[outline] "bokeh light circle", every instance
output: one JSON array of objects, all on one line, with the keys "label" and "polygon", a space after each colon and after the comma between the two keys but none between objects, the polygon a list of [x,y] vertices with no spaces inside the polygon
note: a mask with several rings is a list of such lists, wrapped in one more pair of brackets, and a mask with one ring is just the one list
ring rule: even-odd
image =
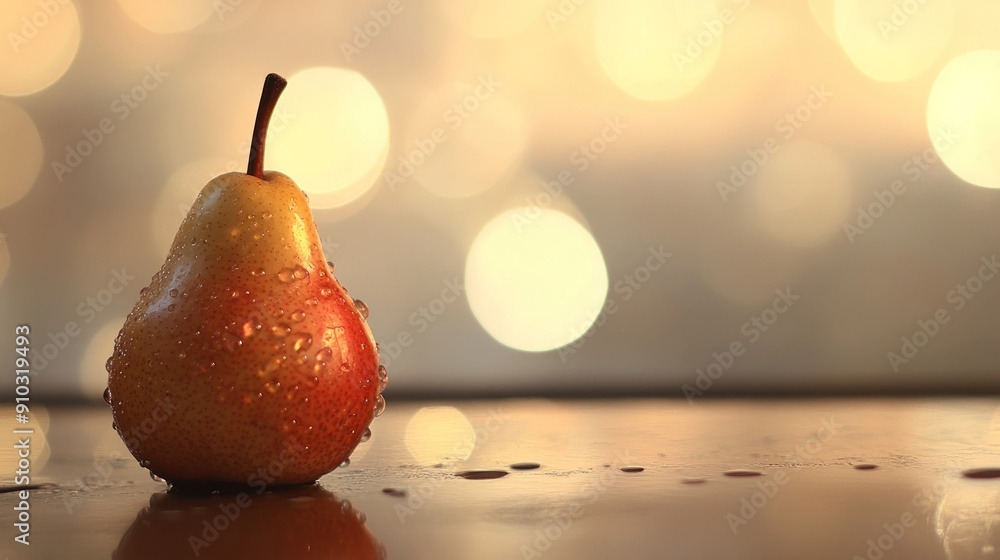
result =
[{"label": "bokeh light circle", "polygon": [[916,0],[837,0],[834,11],[836,33],[840,43],[848,57],[857,68],[872,79],[891,82],[904,81],[914,78],[930,67],[944,51],[952,39],[955,25],[955,9],[951,0],[920,1]]},{"label": "bokeh light circle", "polygon": [[[128,17],[143,28],[158,33],[177,33],[190,30],[202,24],[211,16],[216,13],[216,2],[201,0],[174,0],[167,2],[156,0],[118,0],[119,4]],[[224,11],[217,14],[222,17]]]},{"label": "bokeh light circle", "polygon": [[505,98],[497,89],[503,86],[485,74],[476,84],[450,84],[429,95],[416,109],[407,130],[400,154],[389,163],[384,177],[392,190],[411,176],[430,193],[447,198],[462,198],[482,193],[496,185],[521,161],[528,139],[527,127],[521,110]]},{"label": "bokeh light circle", "polygon": [[611,81],[628,94],[642,100],[664,100],[678,98],[688,93],[703,81],[714,67],[720,53],[726,25],[720,18],[720,12],[713,0],[604,0],[600,6],[595,31],[595,46],[601,66]]},{"label": "bokeh light circle", "polygon": [[388,154],[389,140],[389,120],[383,100],[375,88],[364,76],[353,70],[329,67],[316,67],[300,71],[288,78],[288,85],[279,102],[279,112],[286,117],[279,121],[272,120],[269,130],[265,169],[279,170],[290,177],[310,196],[310,206],[314,208],[333,208],[346,205],[362,196],[378,179]]},{"label": "bokeh light circle", "polygon": [[17,96],[32,94],[48,87],[62,77],[75,58],[79,48],[81,32],[79,18],[75,4],[69,0],[53,0],[49,2],[40,2],[36,0],[5,0],[0,15],[0,27],[4,32],[4,45],[0,50],[0,95]]},{"label": "bokeh light circle", "polygon": [[981,50],[963,54],[949,61],[939,74],[930,91],[927,107],[927,125],[930,136],[942,160],[949,169],[964,180],[975,185],[992,188],[1000,188],[1000,100],[1000,50]]},{"label": "bokeh light circle", "polygon": [[834,12],[836,0],[809,0],[809,6],[813,16],[820,27],[827,36],[837,41]]},{"label": "bokeh light circle", "polygon": [[169,178],[160,192],[152,213],[150,223],[156,254],[166,255],[178,231],[180,224],[190,209],[201,190],[215,177],[231,170],[226,168],[228,164],[220,158],[209,158],[192,162],[177,169]]},{"label": "bokeh light circle", "polygon": [[447,464],[463,461],[470,457],[476,442],[476,435],[473,427],[465,415],[456,408],[448,406],[430,406],[419,409],[410,419],[405,430],[404,443],[411,456],[421,465]]},{"label": "bokeh light circle", "polygon": [[758,225],[763,231],[784,244],[798,246],[815,246],[839,232],[850,210],[852,182],[850,173],[842,158],[825,146],[807,141],[799,141],[782,146],[772,157],[774,159],[761,169],[752,186],[753,204]]},{"label": "bokeh light circle", "polygon": [[108,374],[106,368],[106,361],[112,355],[114,347],[114,341],[125,322],[125,316],[119,316],[111,319],[102,324],[91,337],[79,364],[78,386],[84,397],[89,400],[100,399],[108,383]]},{"label": "bokeh light circle", "polygon": [[43,157],[43,147],[40,134],[32,118],[22,109],[10,101],[0,99],[0,169],[4,169],[3,187],[0,191],[0,209],[11,206],[23,198],[34,184],[40,173]]},{"label": "bokeh light circle", "polygon": [[483,227],[470,247],[465,268],[465,282],[468,301],[477,320],[489,334],[502,344],[518,350],[537,352],[559,348],[579,338],[590,328],[604,304],[608,286],[607,270],[601,250],[589,232],[570,216],[556,210],[521,207],[502,212]]}]

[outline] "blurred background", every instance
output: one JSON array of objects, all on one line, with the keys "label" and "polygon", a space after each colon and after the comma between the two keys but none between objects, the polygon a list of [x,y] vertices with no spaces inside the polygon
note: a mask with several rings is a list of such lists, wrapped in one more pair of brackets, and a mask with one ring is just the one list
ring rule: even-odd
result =
[{"label": "blurred background", "polygon": [[[15,324],[31,325],[34,398],[100,400],[113,340],[139,293],[163,261],[181,219],[204,184],[222,172],[244,169],[263,76],[276,71],[290,80],[271,124],[265,167],[289,174],[309,194],[326,252],[343,284],[372,308],[369,320],[391,375],[390,395],[657,393],[695,398],[753,392],[972,392],[997,390],[1000,216],[1000,4],[992,0],[463,0],[264,3],[260,0],[125,0],[86,4],[69,0],[7,0],[0,14],[0,170],[0,322],[13,350]],[[7,375],[0,390],[13,395],[13,375]]]}]

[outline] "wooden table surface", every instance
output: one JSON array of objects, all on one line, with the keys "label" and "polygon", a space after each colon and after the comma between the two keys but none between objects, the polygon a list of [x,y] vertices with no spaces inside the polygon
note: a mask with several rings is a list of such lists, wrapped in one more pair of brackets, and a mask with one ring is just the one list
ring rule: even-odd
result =
[{"label": "wooden table surface", "polygon": [[[1000,467],[1000,399],[701,400],[605,400],[559,401],[522,399],[446,402],[390,402],[386,413],[373,423],[373,438],[359,447],[350,465],[321,478],[318,485],[297,490],[201,497],[174,496],[139,467],[111,428],[110,410],[100,407],[34,409],[31,424],[15,424],[13,407],[0,410],[0,423],[11,443],[0,448],[0,481],[13,486],[19,461],[13,429],[31,428],[31,482],[44,484],[22,501],[17,491],[0,494],[0,559],[248,558],[545,559],[624,558],[631,560],[669,558],[952,559],[1000,556],[1000,480],[991,471],[977,471],[983,478],[968,477],[970,469]],[[30,546],[15,542],[17,517],[23,513],[26,500]],[[455,476],[470,469],[505,470],[499,479]],[[539,468],[518,470],[510,464],[538,462]]]}]

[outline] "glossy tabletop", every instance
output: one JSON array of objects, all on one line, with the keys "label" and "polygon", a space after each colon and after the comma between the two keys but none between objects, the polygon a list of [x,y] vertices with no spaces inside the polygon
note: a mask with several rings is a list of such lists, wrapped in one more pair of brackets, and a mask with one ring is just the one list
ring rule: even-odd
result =
[{"label": "glossy tabletop", "polygon": [[[16,424],[13,407],[0,410],[0,422],[10,442],[0,450],[0,477],[7,491],[0,495],[0,558],[305,558],[484,559],[676,558],[945,559],[986,558],[1000,555],[1000,470],[1000,425],[997,399],[698,400],[599,400],[565,401],[519,399],[445,402],[390,402],[385,414],[373,422],[371,440],[359,446],[351,462],[306,488],[271,491],[265,480],[243,493],[197,497],[172,495],[133,460],[111,427],[110,411],[100,406],[38,409],[29,425]],[[19,467],[14,429],[31,429],[31,484],[40,484],[25,496],[12,488]],[[14,541],[23,528],[15,525],[27,510],[30,546]]]}]

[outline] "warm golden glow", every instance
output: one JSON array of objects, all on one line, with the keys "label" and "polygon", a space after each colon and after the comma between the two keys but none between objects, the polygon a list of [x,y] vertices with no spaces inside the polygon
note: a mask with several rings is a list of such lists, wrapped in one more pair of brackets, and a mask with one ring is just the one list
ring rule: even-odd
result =
[{"label": "warm golden glow", "polygon": [[118,0],[124,12],[137,24],[151,31],[159,33],[176,33],[190,30],[200,25],[213,15],[216,2],[208,2],[201,0],[176,0],[168,2],[153,0]]},{"label": "warm golden glow", "polygon": [[768,164],[764,166],[751,186],[754,199],[755,216],[761,228],[776,239],[786,244],[798,246],[814,246],[839,233],[850,209],[851,195],[851,176],[842,158],[824,146],[809,142],[796,142],[782,147]]},{"label": "warm golden glow", "polygon": [[0,50],[0,95],[17,96],[31,94],[47,88],[62,77],[73,61],[78,51],[81,33],[78,15],[75,5],[72,1],[66,0],[43,3],[36,0],[6,0],[0,14],[0,29],[3,33],[5,43]]},{"label": "warm golden glow", "polygon": [[9,101],[0,99],[0,167],[3,171],[3,186],[0,190],[0,209],[11,206],[23,198],[34,184],[39,175],[43,157],[43,147],[41,137],[32,118],[22,109]]},{"label": "warm golden glow", "polygon": [[389,164],[385,178],[386,184],[393,190],[404,187],[410,175],[427,190],[439,196],[453,198],[472,196],[490,189],[520,163],[527,141],[527,131],[521,111],[504,97],[499,90],[504,85],[485,75],[473,84],[452,84],[440,89],[425,100],[414,114],[399,156]]},{"label": "warm golden glow", "polygon": [[422,465],[448,464],[463,461],[469,458],[475,446],[476,436],[473,427],[464,414],[456,408],[447,406],[432,406],[420,408],[411,418],[405,430],[405,445],[410,454],[416,462]]},{"label": "warm golden glow", "polygon": [[389,139],[389,123],[385,106],[378,92],[366,78],[354,70],[329,67],[317,67],[303,70],[287,78],[289,83],[280,101],[281,113],[288,116],[280,122],[272,122],[268,140],[266,168],[280,170],[310,196],[310,206],[314,208],[333,208],[346,205],[359,198],[372,187],[381,172],[388,153]]},{"label": "warm golden glow", "polygon": [[963,54],[953,59],[942,69],[931,90],[927,105],[927,126],[930,137],[941,158],[950,170],[964,180],[975,185],[992,188],[1000,188],[1000,166],[997,161],[1000,150],[1000,51],[982,50]]},{"label": "warm golden glow", "polygon": [[834,15],[836,0],[809,0],[809,6],[816,21],[825,34],[830,38],[835,40],[837,39],[835,21]]},{"label": "warm golden glow", "polygon": [[93,400],[101,397],[108,384],[108,375],[105,365],[108,358],[112,355],[115,338],[125,322],[125,316],[111,318],[98,328],[90,339],[79,365],[78,385],[84,398]]},{"label": "warm golden glow", "polygon": [[550,209],[515,208],[501,213],[482,228],[469,251],[465,268],[467,296],[475,317],[487,332],[502,344],[523,351],[547,351],[563,346],[582,336],[591,326],[603,307],[608,286],[607,271],[601,250],[589,232],[566,214]]},{"label": "warm golden glow", "polygon": [[902,2],[895,0],[837,0],[835,8],[835,23],[837,36],[845,52],[858,69],[873,79],[892,82],[909,80],[919,75],[934,63],[951,41],[955,25],[955,10],[951,0],[918,1]]},{"label": "warm golden glow", "polygon": [[542,10],[550,4],[547,0],[441,0],[442,8],[454,25],[463,31],[476,37],[489,38],[505,37],[517,34],[533,23],[543,21]]},{"label": "warm golden glow", "polygon": [[714,67],[720,51],[727,24],[720,19],[720,11],[712,0],[601,0],[596,26],[595,45],[601,65],[612,82],[629,94],[642,100],[665,100],[680,97],[688,93],[704,80]]}]

